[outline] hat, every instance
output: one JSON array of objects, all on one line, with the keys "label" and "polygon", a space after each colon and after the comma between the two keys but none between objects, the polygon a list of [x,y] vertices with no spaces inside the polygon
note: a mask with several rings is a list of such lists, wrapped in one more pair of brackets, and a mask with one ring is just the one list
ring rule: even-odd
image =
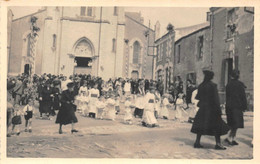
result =
[{"label": "hat", "polygon": [[72,82],[71,82],[67,84],[68,89],[69,88],[73,88],[74,87],[74,83]]}]

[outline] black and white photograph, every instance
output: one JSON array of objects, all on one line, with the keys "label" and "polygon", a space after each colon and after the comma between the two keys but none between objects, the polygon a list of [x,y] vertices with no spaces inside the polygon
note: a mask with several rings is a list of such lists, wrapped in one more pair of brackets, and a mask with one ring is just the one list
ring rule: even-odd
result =
[{"label": "black and white photograph", "polygon": [[6,62],[7,76],[3,78],[6,82],[7,110],[2,108],[6,119],[6,158],[50,158],[125,159],[200,159],[215,160],[222,159],[251,160],[255,158],[254,149],[254,66],[255,6],[230,6],[226,7],[210,6],[206,7],[124,6],[98,6],[85,4],[86,5],[72,6],[25,6],[5,6],[7,31],[6,38]]}]

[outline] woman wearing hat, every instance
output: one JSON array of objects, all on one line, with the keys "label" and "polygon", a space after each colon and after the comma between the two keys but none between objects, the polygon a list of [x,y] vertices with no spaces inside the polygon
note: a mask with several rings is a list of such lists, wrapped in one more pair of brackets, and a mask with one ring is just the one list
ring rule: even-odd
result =
[{"label": "woman wearing hat", "polygon": [[194,122],[191,129],[191,132],[197,134],[197,136],[196,140],[194,144],[194,148],[203,148],[203,147],[200,143],[201,135],[206,135],[215,136],[216,143],[215,148],[215,149],[219,150],[223,150],[227,149],[221,144],[221,140],[219,136],[227,134],[229,128],[226,123],[222,120],[221,116],[221,112],[219,98],[218,94],[217,85],[211,81],[213,79],[214,75],[213,71],[207,70],[203,70],[204,76],[204,81],[200,84],[198,88],[198,92],[196,97],[199,101],[198,105],[199,109],[194,119]]},{"label": "woman wearing hat", "polygon": [[52,111],[52,107],[53,103],[52,101],[53,95],[53,89],[51,88],[51,84],[49,80],[47,80],[44,87],[41,92],[41,96],[39,98],[40,102],[41,101],[39,109],[40,109],[40,116],[41,118],[43,113],[45,113],[46,114],[48,118]]},{"label": "woman wearing hat", "polygon": [[226,87],[226,109],[227,121],[228,125],[232,128],[227,139],[225,139],[226,142],[231,145],[238,145],[238,144],[235,139],[237,130],[239,128],[244,128],[244,124],[243,113],[247,108],[247,103],[245,91],[245,86],[242,82],[238,80],[239,78],[239,71],[237,70],[233,70],[231,74],[231,79],[228,83]]},{"label": "woman wearing hat", "polygon": [[74,85],[71,81],[71,83],[68,83],[67,86],[68,89],[62,92],[61,99],[61,107],[59,111],[56,119],[56,123],[59,124],[60,124],[59,129],[59,133],[62,134],[62,125],[64,125],[71,124],[72,126],[71,133],[78,132],[78,130],[74,129],[74,123],[77,123],[78,121],[76,115],[75,116],[76,105],[74,105],[74,100],[75,94],[74,89]]}]

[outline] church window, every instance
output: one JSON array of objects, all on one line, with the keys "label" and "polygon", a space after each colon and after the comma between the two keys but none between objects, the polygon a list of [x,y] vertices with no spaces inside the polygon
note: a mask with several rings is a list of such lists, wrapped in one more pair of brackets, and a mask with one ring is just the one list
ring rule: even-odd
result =
[{"label": "church window", "polygon": [[117,16],[118,14],[118,7],[114,7],[114,16]]},{"label": "church window", "polygon": [[92,16],[93,14],[93,7],[88,7],[87,10],[87,16]]},{"label": "church window", "polygon": [[55,48],[56,48],[56,34],[53,34],[53,43],[52,47]]},{"label": "church window", "polygon": [[112,40],[112,52],[116,52],[116,39],[114,37]]},{"label": "church window", "polygon": [[133,45],[133,62],[134,64],[138,64],[139,63],[140,49],[140,43],[137,41],[135,41]]},{"label": "church window", "polygon": [[86,14],[86,7],[81,7],[80,12],[80,16],[85,16]]}]

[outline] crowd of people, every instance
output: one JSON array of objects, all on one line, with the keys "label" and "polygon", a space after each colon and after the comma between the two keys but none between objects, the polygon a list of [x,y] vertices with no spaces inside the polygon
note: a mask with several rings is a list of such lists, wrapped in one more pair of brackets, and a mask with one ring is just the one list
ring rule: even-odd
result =
[{"label": "crowd of people", "polygon": [[[7,136],[9,137],[13,134],[19,135],[23,115],[25,120],[25,132],[32,132],[32,118],[36,110],[34,104],[35,102],[39,102],[39,107],[40,119],[47,118],[57,115],[55,123],[59,124],[59,133],[63,134],[62,125],[72,124],[71,133],[75,133],[79,131],[73,125],[78,122],[75,112],[78,112],[81,116],[88,117],[95,119],[106,119],[114,121],[120,113],[123,115],[124,124],[133,124],[133,118],[140,118],[143,126],[150,127],[155,127],[159,126],[158,119],[169,119],[169,114],[171,110],[173,120],[184,121],[194,123],[190,132],[197,133],[197,138],[193,148],[201,148],[200,141],[201,135],[213,135],[216,139],[216,144],[215,148],[221,150],[226,149],[220,142],[220,136],[226,134],[231,126],[231,131],[229,137],[225,141],[232,145],[237,145],[235,138],[237,128],[243,128],[243,112],[246,108],[246,102],[243,83],[241,82],[228,85],[227,92],[227,96],[232,95],[231,98],[227,98],[227,107],[228,125],[222,120],[217,88],[215,84],[211,81],[214,75],[213,71],[204,71],[205,76],[204,80],[197,89],[193,83],[188,79],[186,93],[183,93],[183,84],[180,82],[170,85],[168,91],[164,92],[163,82],[159,81],[141,79],[115,78],[106,81],[99,77],[88,75],[78,74],[68,77],[61,75],[44,74],[40,76],[36,75],[30,76],[24,74],[14,77],[8,77],[7,82]],[[231,94],[236,87],[240,89],[237,94],[242,96],[238,97]],[[238,113],[238,106],[232,107],[233,101],[238,101],[241,103]],[[232,75],[233,79],[238,80],[239,73],[234,71]],[[22,104],[24,106],[21,111]],[[12,126],[12,130],[8,129]]]}]

